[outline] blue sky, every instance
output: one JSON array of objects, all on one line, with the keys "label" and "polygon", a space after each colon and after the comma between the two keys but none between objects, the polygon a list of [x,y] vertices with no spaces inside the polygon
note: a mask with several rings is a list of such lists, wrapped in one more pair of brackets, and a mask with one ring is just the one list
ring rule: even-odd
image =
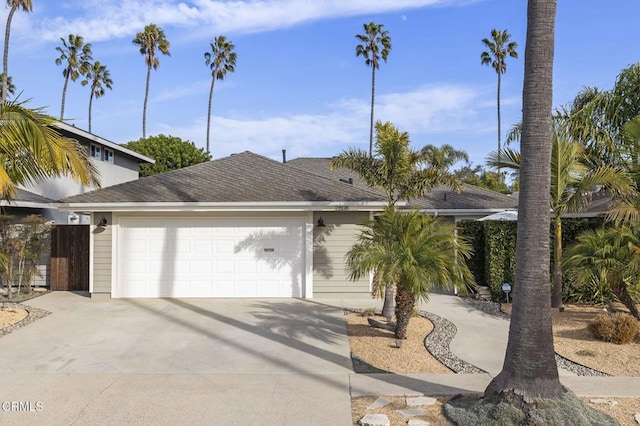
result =
[{"label": "blue sky", "polygon": [[[63,84],[62,66],[55,66],[56,46],[71,33],[81,35],[92,44],[94,59],[106,64],[114,81],[113,90],[93,103],[92,132],[118,144],[140,138],[146,69],[144,61],[131,39],[150,22],[163,28],[171,45],[171,57],[161,56],[158,71],[152,71],[147,119],[147,135],[170,134],[205,146],[207,105],[211,74],[202,57],[214,36],[225,35],[237,46],[237,71],[215,86],[211,138],[213,156],[217,158],[246,149],[278,160],[285,148],[289,159],[302,156],[330,157],[350,147],[368,148],[371,73],[362,59],[355,56],[356,34],[363,32],[363,24],[371,21],[384,24],[394,44],[389,59],[377,72],[376,119],[392,122],[409,133],[414,146],[450,144],[468,152],[474,164],[482,164],[488,152],[497,149],[496,74],[491,68],[480,65],[481,38],[488,37],[492,28],[507,29],[518,44],[519,58],[509,60],[502,87],[502,134],[520,119],[526,24],[526,2],[510,0],[241,0],[230,1],[118,0],[34,0],[34,13],[15,12],[12,28],[8,71],[23,99],[31,99],[30,107],[45,107],[48,113],[58,118]],[[558,1],[554,87],[554,106],[565,105],[586,85],[610,89],[621,69],[640,60],[636,17],[640,9],[637,0]],[[76,82],[68,87],[65,118],[80,128],[87,129],[89,89]],[[2,22],[6,22],[7,8],[2,8]]]}]

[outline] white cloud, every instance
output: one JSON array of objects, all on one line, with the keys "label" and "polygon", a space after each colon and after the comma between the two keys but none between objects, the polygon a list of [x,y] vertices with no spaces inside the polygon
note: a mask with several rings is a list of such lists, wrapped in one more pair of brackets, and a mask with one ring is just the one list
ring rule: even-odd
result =
[{"label": "white cloud", "polygon": [[39,36],[47,40],[57,40],[61,34],[66,34],[69,28],[73,28],[76,33],[83,34],[95,42],[132,36],[147,24],[152,22],[160,26],[174,26],[194,28],[216,28],[217,32],[235,34],[257,32],[289,27],[303,23],[323,19],[386,12],[439,5],[468,4],[470,0],[353,0],[349,1],[337,0],[310,1],[306,0],[238,0],[234,1],[196,0],[188,3],[171,0],[120,0],[116,1],[87,0],[74,2],[72,7],[65,8],[65,16],[56,15],[53,8],[37,25]]},{"label": "white cloud", "polygon": [[[327,112],[315,115],[305,114],[295,114],[261,118],[237,118],[214,116],[212,120],[211,140],[214,157],[220,157],[247,150],[280,159],[282,149],[287,149],[289,158],[304,156],[331,156],[351,146],[367,149],[368,145],[370,104],[366,100],[344,99],[327,106]],[[426,135],[441,135],[447,132],[487,132],[487,117],[492,120],[493,108],[478,108],[478,94],[474,88],[452,85],[424,86],[412,92],[381,94],[376,103],[376,116],[385,121],[391,121],[401,130],[409,132],[413,141],[424,140]],[[206,117],[200,117],[187,126],[176,127],[166,123],[157,126],[152,133],[173,134],[195,142],[203,147],[206,133]]]}]

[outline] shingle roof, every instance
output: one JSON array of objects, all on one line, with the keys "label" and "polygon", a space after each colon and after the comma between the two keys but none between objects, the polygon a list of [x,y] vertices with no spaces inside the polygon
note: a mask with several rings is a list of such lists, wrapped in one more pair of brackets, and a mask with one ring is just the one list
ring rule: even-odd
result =
[{"label": "shingle roof", "polygon": [[211,202],[294,202],[337,201],[384,201],[384,197],[378,193],[365,188],[360,188],[298,169],[247,151],[231,156],[169,172],[151,176],[60,200],[63,203],[112,203],[192,202],[196,203]]},{"label": "shingle roof", "polygon": [[19,188],[18,187],[16,195],[12,199],[13,202],[19,202],[40,203],[47,204],[54,203],[54,200],[44,197],[26,190]]},{"label": "shingle roof", "polygon": [[[442,187],[437,188],[423,197],[414,200],[408,205],[410,207],[428,210],[453,210],[457,209],[474,210],[499,209],[508,209],[517,208],[518,202],[517,198],[504,194],[467,184],[463,184],[461,193]],[[354,187],[367,188],[367,184],[353,171],[342,168],[331,171],[329,166],[331,158],[296,158],[285,163],[290,166],[304,170],[339,181],[340,179],[347,180],[351,178]]]}]

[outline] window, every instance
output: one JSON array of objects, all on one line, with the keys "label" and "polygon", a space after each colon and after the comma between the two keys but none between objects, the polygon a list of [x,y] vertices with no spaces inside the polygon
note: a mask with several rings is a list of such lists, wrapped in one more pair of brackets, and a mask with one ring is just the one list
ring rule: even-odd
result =
[{"label": "window", "polygon": [[104,161],[111,163],[114,163],[114,154],[113,150],[107,149],[105,147],[104,154]]},{"label": "window", "polygon": [[102,160],[102,149],[100,146],[92,144],[90,148],[91,152],[91,157],[98,159],[98,160]]}]

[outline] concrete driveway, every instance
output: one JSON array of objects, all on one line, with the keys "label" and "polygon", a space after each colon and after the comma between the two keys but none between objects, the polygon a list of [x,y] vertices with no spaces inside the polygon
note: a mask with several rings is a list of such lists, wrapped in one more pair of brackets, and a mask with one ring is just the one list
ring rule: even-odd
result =
[{"label": "concrete driveway", "polygon": [[73,293],[56,292],[31,300],[26,304],[52,312],[48,316],[0,338],[0,424],[180,424],[193,423],[231,425],[261,424],[278,425],[308,424],[321,425],[350,425],[349,374],[352,370],[344,322],[340,308],[312,301],[296,300],[181,299],[96,301]]}]

